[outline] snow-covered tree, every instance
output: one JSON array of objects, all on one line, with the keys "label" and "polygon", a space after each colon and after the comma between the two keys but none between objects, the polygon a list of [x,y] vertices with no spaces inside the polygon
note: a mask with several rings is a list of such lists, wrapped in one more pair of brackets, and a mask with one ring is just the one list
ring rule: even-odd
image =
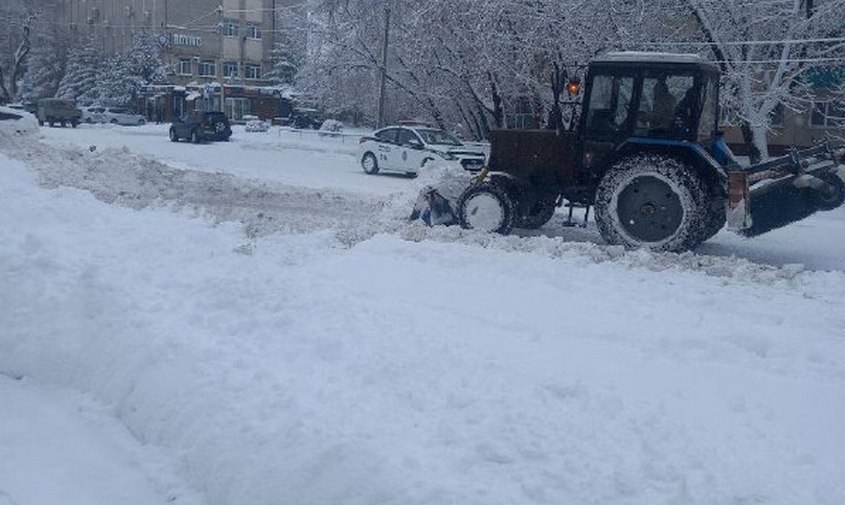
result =
[{"label": "snow-covered tree", "polygon": [[116,106],[128,106],[135,102],[141,89],[145,85],[161,80],[165,75],[163,62],[160,58],[159,49],[153,37],[145,32],[136,36],[132,47],[108,60],[100,70],[96,80],[98,93],[98,101],[105,105]]},{"label": "snow-covered tree", "polygon": [[19,92],[19,83],[25,71],[27,59],[31,50],[31,42],[32,32],[37,16],[33,11],[25,9],[21,6],[15,8],[14,1],[11,5],[7,5],[0,13],[0,30],[3,46],[10,49],[6,52],[0,53],[0,102],[17,100]]},{"label": "snow-covered tree", "polygon": [[518,105],[533,116],[536,127],[545,121],[554,101],[549,78],[556,63],[571,73],[598,55],[611,50],[651,50],[697,52],[721,65],[724,72],[723,105],[735,112],[749,144],[766,156],[766,133],[773,113],[780,104],[805,111],[815,92],[806,77],[810,70],[845,62],[843,38],[845,0],[680,0],[428,0],[424,2],[408,0],[309,0],[296,40],[309,40],[306,57],[297,74],[299,87],[332,110],[359,109],[373,123],[377,113],[385,18],[390,9],[388,64],[386,69],[388,118],[393,119],[425,117],[445,127],[459,122],[480,138],[493,126],[504,126],[506,113]]},{"label": "snow-covered tree", "polygon": [[389,50],[386,77],[388,84],[388,115],[394,119],[423,116],[444,127],[461,123],[477,137],[485,136],[490,127],[504,125],[506,109],[516,104],[531,104],[538,122],[544,119],[553,99],[548,78],[555,62],[565,65],[584,63],[594,55],[608,50],[625,48],[634,36],[652,40],[660,30],[666,31],[655,2],[620,0],[601,2],[582,0],[447,0],[374,2],[363,0],[312,0],[308,28],[311,37],[306,61],[300,73],[300,86],[326,103],[351,102],[361,106],[371,119],[376,113],[385,19],[390,8]]},{"label": "snow-covered tree", "polygon": [[767,135],[776,107],[783,106],[796,110],[807,110],[816,92],[807,76],[817,69],[845,64],[845,30],[845,1],[784,0],[768,2],[750,2],[743,0],[686,0],[713,58],[723,70],[723,105],[736,115],[751,156],[755,160],[768,157]]},{"label": "snow-covered tree", "polygon": [[301,29],[303,22],[301,13],[297,11],[285,10],[277,14],[277,31],[275,35],[275,43],[271,55],[272,66],[266,77],[276,85],[294,85],[298,73],[305,57],[307,38]]},{"label": "snow-covered tree", "polygon": [[33,47],[27,63],[27,69],[21,87],[22,98],[28,101],[33,101],[42,98],[55,96],[65,72],[68,52],[68,38],[65,32],[54,26],[49,29],[37,34],[33,43]]},{"label": "snow-covered tree", "polygon": [[31,66],[29,61],[37,49],[43,36],[55,28],[55,2],[50,0],[1,0],[0,5],[0,101],[20,100],[24,77]]},{"label": "snow-covered tree", "polygon": [[103,67],[103,55],[90,38],[80,42],[70,49],[68,56],[66,72],[61,80],[57,93],[57,97],[75,100],[82,105],[91,104],[98,100],[99,95],[97,87],[99,78]]}]

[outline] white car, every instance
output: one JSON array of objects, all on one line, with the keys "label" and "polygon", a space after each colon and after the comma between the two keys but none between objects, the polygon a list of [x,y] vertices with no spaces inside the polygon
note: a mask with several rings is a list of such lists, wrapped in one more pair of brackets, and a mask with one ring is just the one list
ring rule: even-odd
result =
[{"label": "white car", "polygon": [[81,107],[82,115],[82,121],[89,124],[96,123],[101,123],[105,122],[104,119],[105,107],[97,106],[88,106],[86,107]]},{"label": "white car", "polygon": [[382,170],[403,172],[414,176],[424,165],[433,161],[444,160],[460,164],[466,171],[479,171],[485,164],[484,152],[467,146],[445,131],[425,126],[390,126],[377,131],[371,136],[362,137],[359,142],[360,152],[359,158],[364,172],[368,174],[375,174]]},{"label": "white car", "polygon": [[270,123],[261,119],[256,116],[252,115],[244,115],[243,119],[245,122],[245,132],[267,132],[270,127]]},{"label": "white car", "polygon": [[12,135],[30,135],[37,132],[39,128],[36,117],[27,111],[15,108],[0,106],[0,133]]},{"label": "white car", "polygon": [[126,126],[138,126],[146,124],[146,119],[142,115],[134,113],[126,109],[109,107],[104,110],[102,122]]}]

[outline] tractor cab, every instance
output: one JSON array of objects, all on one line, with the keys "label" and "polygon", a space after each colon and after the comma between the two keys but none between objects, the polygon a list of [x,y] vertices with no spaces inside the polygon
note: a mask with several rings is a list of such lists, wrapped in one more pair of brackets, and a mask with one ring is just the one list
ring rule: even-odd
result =
[{"label": "tractor cab", "polygon": [[592,171],[630,150],[651,146],[664,148],[668,146],[681,147],[694,143],[711,152],[718,137],[718,105],[719,69],[694,55],[626,52],[608,54],[590,63],[586,83],[580,129],[583,146],[583,165]]}]

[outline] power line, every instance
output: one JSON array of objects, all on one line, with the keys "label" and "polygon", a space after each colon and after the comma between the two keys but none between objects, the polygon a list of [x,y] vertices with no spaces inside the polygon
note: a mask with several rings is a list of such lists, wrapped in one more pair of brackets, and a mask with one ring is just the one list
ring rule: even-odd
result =
[{"label": "power line", "polygon": [[831,38],[799,39],[771,40],[749,41],[704,42],[642,42],[638,45],[657,46],[687,46],[708,47],[716,45],[719,46],[740,46],[763,45],[801,44],[810,43],[841,43],[845,42],[845,37],[833,37]]}]

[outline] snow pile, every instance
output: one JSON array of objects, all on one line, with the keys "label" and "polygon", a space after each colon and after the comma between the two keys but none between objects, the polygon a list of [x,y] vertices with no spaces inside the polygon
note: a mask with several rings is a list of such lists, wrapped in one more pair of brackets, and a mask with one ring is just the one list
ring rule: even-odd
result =
[{"label": "snow pile", "polygon": [[69,505],[83,505],[117,503],[128,505],[146,505],[169,502],[190,505],[202,503],[195,494],[173,479],[174,470],[168,460],[151,447],[143,447],[107,412],[88,396],[38,385],[27,379],[14,380],[0,373],[0,397],[3,403],[3,413],[0,420],[0,505],[28,505],[61,503]]},{"label": "snow pile", "polygon": [[[382,214],[384,218],[396,221],[407,221],[412,210],[421,204],[421,198],[431,190],[436,190],[438,194],[449,201],[451,205],[455,205],[466,188],[470,185],[473,175],[462,168],[459,164],[442,161],[434,161],[427,164],[419,170],[418,176],[409,184],[407,189],[394,193],[388,197]],[[452,209],[454,213],[457,209]]]},{"label": "snow pile", "polygon": [[[251,253],[264,237],[273,233],[301,233],[331,229],[341,245],[349,247],[383,233],[397,234],[410,241],[454,242],[506,251],[531,253],[549,258],[574,257],[598,263],[613,262],[654,271],[696,271],[712,276],[746,282],[767,284],[780,283],[795,289],[816,284],[820,278],[831,278],[823,284],[837,286],[845,277],[841,272],[802,275],[802,265],[769,266],[741,258],[686,253],[678,255],[626,250],[621,247],[603,245],[597,233],[574,228],[545,229],[551,236],[502,236],[452,227],[430,227],[407,220],[419,195],[427,188],[436,187],[455,201],[472,179],[470,173],[446,163],[427,166],[416,179],[407,179],[406,189],[382,197],[333,189],[312,189],[244,179],[227,174],[174,168],[149,157],[131,153],[128,148],[91,150],[54,148],[35,141],[0,135],[0,148],[15,148],[14,155],[28,160],[40,183],[49,188],[68,186],[89,191],[100,200],[136,209],[164,207],[203,217],[217,224],[227,222],[240,224],[241,241],[237,247],[240,252]],[[837,243],[820,243],[817,248],[836,250]],[[802,247],[800,259],[814,254]],[[834,219],[828,224],[836,228],[845,222]],[[745,247],[746,242],[735,239],[734,247]],[[787,229],[782,233],[789,238],[793,230]],[[707,243],[714,252],[719,249]]]},{"label": "snow pile", "polygon": [[[245,224],[226,219],[209,225],[190,216],[223,202],[241,210],[261,199],[243,189],[253,182],[174,170],[113,150],[114,174],[97,166],[97,153],[82,154],[85,161],[47,169],[65,155],[29,144],[22,154],[33,171],[57,189],[43,191],[21,163],[0,155],[0,357],[0,371],[76,388],[107,404],[138,440],[159,448],[174,459],[180,473],[212,504],[330,503],[335,504],[708,503],[835,504],[845,500],[845,438],[839,426],[845,412],[844,275],[755,266],[744,260],[640,253],[543,237],[499,237],[403,224],[390,234],[368,235],[372,228],[349,226],[361,239],[345,243],[340,230],[258,234],[244,256]],[[119,187],[151,197],[165,187],[183,188],[161,202],[188,201],[208,190],[207,202],[191,206],[121,205],[138,200],[102,197]],[[302,199],[298,217],[323,205]],[[66,185],[90,184],[99,200]],[[356,218],[380,211],[355,209]]]},{"label": "snow pile", "polygon": [[0,134],[13,137],[23,135],[32,135],[38,132],[39,129],[36,117],[25,110],[16,109],[0,106]]}]

